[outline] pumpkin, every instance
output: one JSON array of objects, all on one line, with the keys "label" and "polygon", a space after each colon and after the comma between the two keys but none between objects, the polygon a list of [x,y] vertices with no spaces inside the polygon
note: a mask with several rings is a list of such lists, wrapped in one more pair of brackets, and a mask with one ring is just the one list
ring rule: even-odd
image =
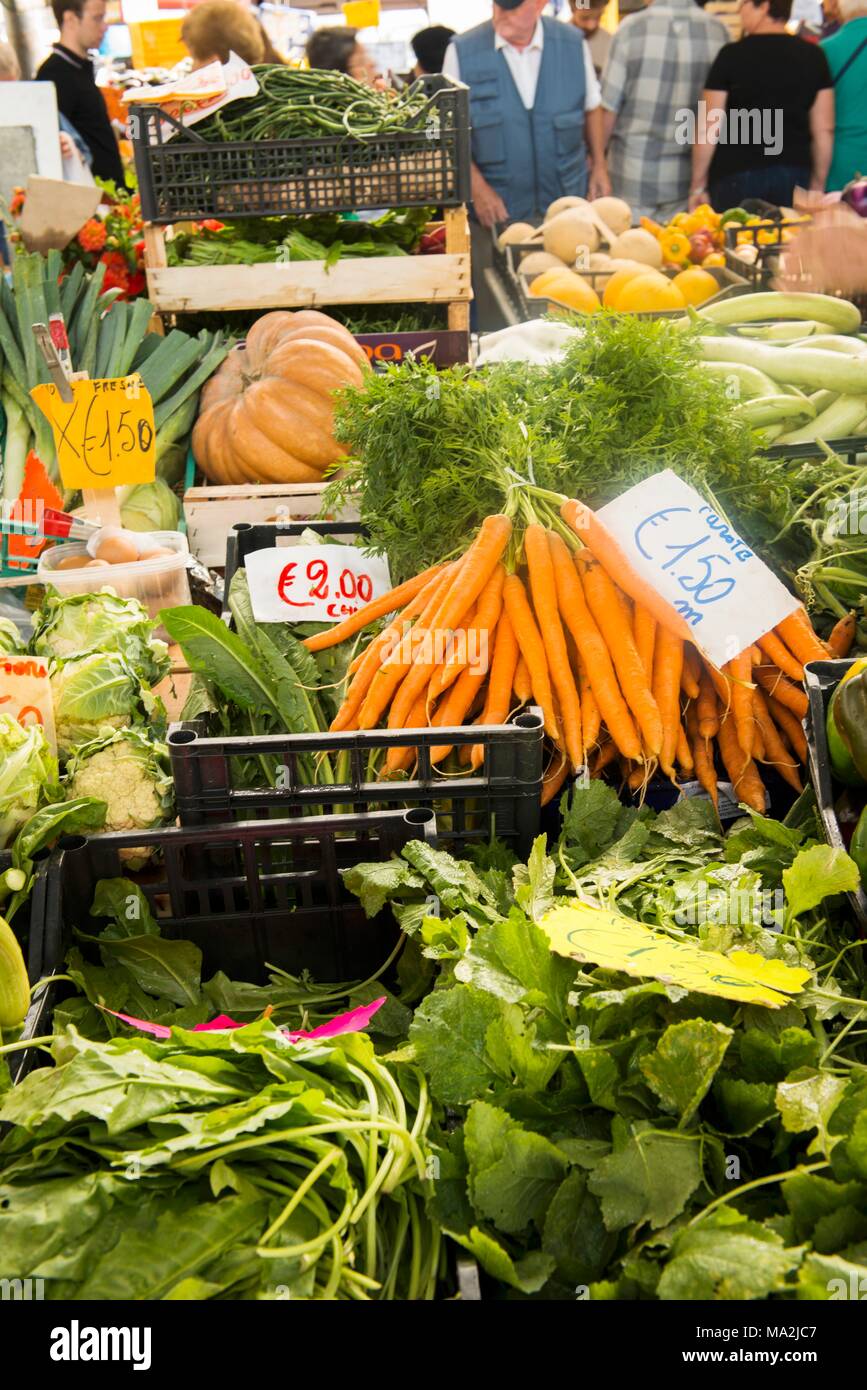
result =
[{"label": "pumpkin", "polygon": [[320,482],[324,470],[344,456],[346,449],[334,438],[332,391],[345,385],[362,386],[368,368],[366,355],[349,332],[329,316],[314,310],[268,312],[253,324],[242,347],[232,350],[203,390],[192,442],[194,455],[205,476],[215,483],[267,482],[288,483]]}]

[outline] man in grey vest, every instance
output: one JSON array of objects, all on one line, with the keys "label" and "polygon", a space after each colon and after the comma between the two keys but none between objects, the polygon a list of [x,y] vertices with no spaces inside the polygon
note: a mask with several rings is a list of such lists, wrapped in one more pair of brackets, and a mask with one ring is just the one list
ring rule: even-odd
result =
[{"label": "man in grey vest", "polygon": [[606,164],[600,90],[590,55],[579,29],[541,16],[547,0],[500,0],[492,6],[492,19],[456,37],[447,49],[442,72],[469,86],[472,153],[472,201],[476,225],[473,237],[474,287],[478,296],[483,271],[490,262],[490,235],[480,235],[478,228],[490,228],[499,222],[540,220],[550,203],[564,195],[596,197],[611,191]]}]

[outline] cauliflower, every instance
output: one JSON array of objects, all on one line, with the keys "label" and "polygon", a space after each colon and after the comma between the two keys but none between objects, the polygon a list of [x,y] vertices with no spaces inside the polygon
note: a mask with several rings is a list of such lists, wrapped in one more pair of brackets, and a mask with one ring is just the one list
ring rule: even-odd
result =
[{"label": "cauliflower", "polygon": [[74,594],[66,597],[50,593],[33,618],[33,651],[59,663],[94,653],[121,653],[140,680],[155,685],[170,670],[166,644],[152,637],[155,625],[142,605],[136,599],[119,597],[109,586],[96,593]]},{"label": "cauliflower", "polygon": [[[140,728],[125,728],[94,739],[76,749],[66,767],[66,793],[68,798],[94,797],[106,802],[105,831],[119,831],[152,828],[166,823],[174,815],[173,784],[166,745],[151,740]],[[149,850],[139,848],[121,851],[121,858],[134,867],[139,866],[149,858]]]},{"label": "cauliflower", "polygon": [[65,756],[77,746],[112,731],[143,720],[143,712],[151,713],[159,708],[159,703],[120,653],[93,652],[54,666],[50,675],[57,741],[61,756]]}]

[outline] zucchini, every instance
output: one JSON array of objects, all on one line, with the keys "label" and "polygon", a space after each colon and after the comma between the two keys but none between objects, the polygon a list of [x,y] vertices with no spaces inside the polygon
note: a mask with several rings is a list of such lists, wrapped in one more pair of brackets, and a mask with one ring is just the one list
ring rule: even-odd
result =
[{"label": "zucchini", "polygon": [[790,420],[796,416],[812,418],[816,413],[815,408],[806,396],[800,399],[791,395],[775,394],[754,398],[739,407],[739,413],[752,425],[758,427],[777,423],[782,420]]},{"label": "zucchini", "polygon": [[785,444],[811,443],[819,440],[830,441],[847,437],[857,432],[859,426],[867,414],[867,396],[854,396],[842,395],[807,424],[780,436],[778,443]]},{"label": "zucchini", "polygon": [[847,353],[853,356],[863,356],[867,347],[857,336],[847,336],[832,334],[820,334],[799,344],[793,345]]},{"label": "zucchini", "polygon": [[783,342],[792,342],[799,341],[825,326],[809,320],[797,320],[765,325],[748,325],[740,326],[737,330],[741,336],[755,338],[761,340]]},{"label": "zucchini", "polygon": [[738,390],[738,400],[776,394],[778,388],[772,379],[760,370],[742,363],[703,361],[700,365],[710,374],[723,379],[733,378],[737,382]]},{"label": "zucchini", "polygon": [[807,390],[827,389],[850,395],[867,394],[867,356],[856,356],[820,348],[774,346],[734,337],[703,336],[698,341],[699,351],[705,360],[721,362],[738,362],[758,368],[778,383],[798,386]]},{"label": "zucchini", "polygon": [[0,917],[0,1029],[10,1029],[19,1026],[25,1018],[30,1001],[30,986],[21,947],[7,922]]},{"label": "zucchini", "polygon": [[799,320],[809,319],[827,325],[830,331],[836,333],[855,332],[861,325],[861,315],[856,306],[847,300],[823,294],[805,293],[786,293],[770,291],[738,296],[705,306],[697,311],[700,318],[716,324],[733,325],[764,320],[794,319]]}]

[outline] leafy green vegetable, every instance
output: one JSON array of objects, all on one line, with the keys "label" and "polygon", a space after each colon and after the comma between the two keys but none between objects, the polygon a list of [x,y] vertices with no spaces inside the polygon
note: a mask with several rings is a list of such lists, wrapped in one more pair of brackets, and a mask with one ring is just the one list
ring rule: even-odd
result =
[{"label": "leafy green vegetable", "polygon": [[40,805],[55,798],[58,791],[58,765],[50,750],[41,725],[22,726],[11,715],[0,713],[0,848],[5,847],[28,821]]},{"label": "leafy green vegetable", "polygon": [[148,685],[157,684],[169,671],[168,650],[166,644],[153,637],[155,624],[137,599],[119,597],[111,587],[105,587],[98,592],[63,596],[49,590],[41,608],[34,614],[32,648],[35,653],[52,658],[58,663],[71,659],[79,659],[92,653],[117,653],[123,656],[128,666]]}]

